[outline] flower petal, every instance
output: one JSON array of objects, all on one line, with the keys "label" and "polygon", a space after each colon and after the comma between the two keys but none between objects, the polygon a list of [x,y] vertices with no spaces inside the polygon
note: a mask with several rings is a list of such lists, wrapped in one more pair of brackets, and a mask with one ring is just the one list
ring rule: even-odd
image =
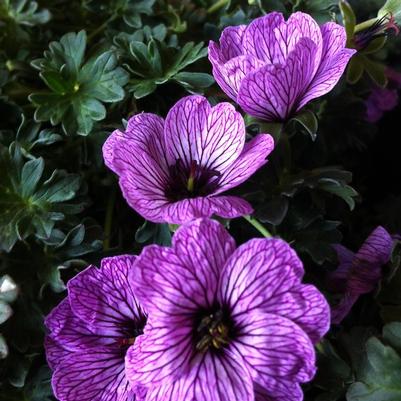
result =
[{"label": "flower petal", "polygon": [[251,378],[247,369],[244,369],[244,363],[241,356],[234,351],[218,355],[209,353],[199,354],[192,362],[192,367],[187,374],[175,382],[163,384],[159,387],[152,387],[148,392],[146,401],[224,401],[231,401],[235,400],[248,401],[254,401],[254,392]]},{"label": "flower petal", "polygon": [[237,159],[223,174],[220,178],[219,185],[219,189],[214,193],[220,193],[239,185],[245,181],[255,172],[267,162],[266,157],[270,154],[274,147],[274,139],[268,134],[259,134],[245,145],[241,154]]},{"label": "flower petal", "polygon": [[204,97],[198,96],[189,96],[176,103],[167,115],[165,131],[170,160],[170,164],[175,164],[177,159],[182,160],[187,168],[190,168],[193,161],[210,170],[222,171],[236,159],[241,152],[245,141],[245,125],[242,117],[230,103],[221,103],[212,108]]},{"label": "flower petal", "polygon": [[163,220],[171,224],[182,224],[187,223],[198,218],[206,217],[210,217],[214,215],[226,218],[234,218],[249,214],[253,212],[251,205],[246,201],[238,197],[232,196],[211,196],[209,197],[200,197],[184,200],[169,204],[163,207]]},{"label": "flower petal", "polygon": [[321,59],[321,63],[313,79],[299,103],[297,110],[299,110],[312,99],[322,96],[332,90],[341,77],[350,59],[356,51],[355,49],[349,49],[345,48],[346,36],[344,27],[332,22],[324,24],[321,28],[323,43],[323,47]]},{"label": "flower petal", "polygon": [[324,296],[312,285],[299,285],[292,288],[288,292],[282,293],[269,299],[262,307],[263,311],[269,313],[276,314],[286,318],[292,321],[302,328],[314,343],[318,342],[329,329],[330,325],[330,308]]},{"label": "flower petal", "polygon": [[[128,300],[133,295],[129,287],[127,276],[120,271],[118,265],[123,264],[132,265],[134,261],[135,257],[128,256],[114,257],[114,261],[110,258],[104,262],[105,270],[99,270],[92,266],[89,267],[68,282],[68,289],[71,308],[76,316],[83,320],[88,328],[92,333],[104,336],[111,336],[121,338],[129,338],[134,335],[130,331],[134,325],[138,325],[138,329],[142,329],[144,317],[140,315],[139,308],[135,307],[136,299]],[[113,274],[119,278],[113,282],[107,282],[111,277],[109,264],[112,263],[115,270]],[[132,323],[127,326],[127,321]]]},{"label": "flower petal", "polygon": [[239,335],[232,344],[245,359],[255,381],[264,387],[268,391],[270,386],[275,383],[276,378],[296,382],[305,382],[311,380],[316,372],[314,347],[308,335],[296,324],[284,317],[274,314],[266,313],[255,309],[252,313],[243,315],[235,321]]},{"label": "flower petal", "polygon": [[53,376],[52,380],[52,384],[55,395],[60,401],[127,401],[130,392],[130,388],[125,376],[124,367],[124,362],[119,349],[112,350],[108,348],[95,347],[82,353],[74,353],[60,363]]},{"label": "flower petal", "polygon": [[61,346],[57,341],[48,336],[46,336],[44,341],[44,345],[46,354],[46,359],[49,366],[52,370],[55,370],[62,360],[70,355],[70,351],[68,351]]},{"label": "flower petal", "polygon": [[343,295],[338,304],[331,308],[331,320],[333,324],[340,324],[343,319],[349,314],[353,306],[358,299],[360,294],[353,293],[348,291],[343,294]]},{"label": "flower petal", "polygon": [[347,283],[347,290],[355,294],[362,294],[370,292],[375,288],[381,276],[381,267],[388,262],[390,258],[393,244],[393,241],[390,235],[384,228],[379,226],[373,231],[356,254],[353,263],[352,272]]},{"label": "flower petal", "polygon": [[176,103],[170,110],[166,118],[165,129],[165,137],[167,149],[167,155],[169,159],[169,164],[174,165],[177,160],[181,160],[188,169],[193,161],[200,161],[202,157],[202,138],[201,134],[204,130],[211,107],[206,98],[202,96],[187,96]]},{"label": "flower petal", "polygon": [[355,254],[343,246],[339,244],[335,244],[331,246],[336,250],[339,263],[338,267],[335,271],[331,272],[327,275],[327,284],[330,289],[334,291],[340,292],[345,291],[346,286],[348,277],[351,273],[352,265]]},{"label": "flower petal", "polygon": [[255,57],[249,54],[236,57],[223,64],[219,61],[215,61],[210,55],[209,58],[213,66],[213,75],[219,85],[224,92],[235,101],[236,101],[242,79],[248,74],[256,70],[264,65],[264,63]]},{"label": "flower petal", "polygon": [[269,64],[275,64],[277,60],[277,53],[279,49],[277,48],[275,30],[284,23],[284,18],[282,14],[277,12],[273,12],[261,17],[254,19],[247,27],[243,35],[243,46],[246,54],[250,54],[262,61]]},{"label": "flower petal", "polygon": [[158,318],[150,321],[145,328],[144,334],[137,339],[134,345],[128,349],[125,360],[126,374],[134,389],[138,386],[145,387],[159,385],[167,380],[171,382],[175,379],[181,376],[188,366],[188,362],[193,353],[192,340],[192,321],[185,316],[167,315],[162,319]]},{"label": "flower petal", "polygon": [[230,257],[222,273],[219,286],[219,298],[222,303],[230,306],[233,316],[242,314],[246,314],[255,309],[261,307],[272,297],[285,292],[299,284],[304,272],[301,261],[295,253],[286,242],[276,239],[252,239],[238,248]]},{"label": "flower petal", "polygon": [[118,170],[117,168],[114,164],[114,147],[118,141],[122,139],[124,134],[119,130],[115,130],[106,140],[103,145],[102,149],[104,161],[106,166],[115,173],[118,174]]},{"label": "flower petal", "polygon": [[246,25],[241,25],[237,26],[230,26],[225,28],[222,33],[220,38],[219,45],[211,41],[209,45],[214,44],[213,50],[215,53],[212,52],[212,57],[220,62],[224,63],[235,57],[239,56],[243,54],[243,49],[242,45],[243,35],[246,29]]},{"label": "flower petal", "polygon": [[218,222],[206,219],[202,219],[181,227],[173,237],[173,248],[163,247],[155,245],[146,247],[138,257],[132,271],[131,282],[142,303],[153,317],[159,316],[164,317],[166,313],[173,311],[179,312],[185,315],[197,309],[211,307],[214,301],[217,289],[218,278],[225,262],[233,252],[235,247],[234,241]]},{"label": "flower petal", "polygon": [[317,49],[316,45],[310,38],[301,38],[296,45],[294,50],[289,54],[285,64],[276,66],[267,65],[254,72],[247,75],[242,81],[238,97],[238,103],[246,112],[253,116],[270,121],[284,121],[290,117],[295,111],[298,105],[298,99],[310,82],[313,76],[313,72],[315,68],[315,60]]},{"label": "flower petal", "polygon": [[264,388],[264,387],[257,383],[254,383],[255,397],[255,401],[303,401],[303,393],[301,388],[299,384],[290,381],[278,380],[276,379],[274,382],[273,379],[269,385],[269,389]]},{"label": "flower petal", "polygon": [[129,145],[129,142],[119,144],[116,151],[120,160],[124,160],[125,167],[121,174],[119,182],[125,199],[130,206],[148,220],[155,222],[163,222],[162,209],[168,202],[165,192],[168,184],[168,172],[164,170],[150,157],[135,145]]}]

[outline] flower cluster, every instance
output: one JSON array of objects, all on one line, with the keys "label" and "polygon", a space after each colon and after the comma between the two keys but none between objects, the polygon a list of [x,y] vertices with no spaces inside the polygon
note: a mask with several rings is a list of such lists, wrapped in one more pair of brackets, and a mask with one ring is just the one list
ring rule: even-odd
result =
[{"label": "flower cluster", "polygon": [[[171,248],[154,245],[146,246],[139,256],[118,256],[103,260],[100,269],[91,266],[68,283],[68,296],[48,316],[46,322],[49,331],[46,340],[48,362],[54,372],[52,385],[59,401],[91,400],[96,401],[224,401],[303,400],[300,384],[312,380],[316,370],[314,345],[329,330],[330,316],[329,307],[323,295],[312,285],[302,284],[304,272],[302,262],[287,243],[279,239],[252,239],[237,248],[233,239],[219,222],[209,219],[214,215],[229,219],[252,213],[251,205],[240,197],[222,194],[242,183],[264,164],[274,145],[270,134],[260,134],[247,141],[244,119],[230,103],[220,103],[212,107],[203,96],[190,96],[182,99],[172,107],[165,120],[151,113],[137,114],[129,120],[125,132],[115,131],[104,144],[103,153],[106,165],[118,175],[121,189],[129,205],[148,220],[159,223],[183,224],[174,235]],[[296,13],[286,22],[278,12],[254,20],[249,26],[229,27],[223,33],[219,45],[210,43],[209,56],[215,77],[222,89],[248,113],[266,120],[283,121],[289,118],[309,101],[330,91],[339,80],[354,50],[346,49],[344,28],[332,22],[320,27],[308,14]]]}]

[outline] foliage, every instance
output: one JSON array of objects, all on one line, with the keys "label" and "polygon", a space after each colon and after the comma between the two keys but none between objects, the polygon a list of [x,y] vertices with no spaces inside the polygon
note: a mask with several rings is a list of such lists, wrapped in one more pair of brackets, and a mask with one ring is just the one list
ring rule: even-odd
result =
[{"label": "foliage", "polygon": [[[244,24],[265,13],[278,10],[287,16],[296,11],[308,12],[321,23],[335,21],[346,26],[348,46],[357,48],[358,35],[373,21],[390,13],[399,22],[401,8],[399,0],[238,0],[224,1],[202,0],[0,0],[0,399],[33,401],[54,400],[50,383],[51,374],[43,355],[44,317],[65,295],[66,282],[89,264],[98,264],[101,258],[118,254],[139,253],[147,243],[169,244],[175,227],[145,221],[129,207],[120,192],[115,175],[104,167],[100,149],[108,135],[116,129],[122,129],[130,115],[144,111],[165,116],[175,102],[189,93],[203,93],[211,102],[230,101],[215,83],[207,56],[208,40],[217,40],[225,26]],[[325,280],[326,274],[337,266],[337,257],[332,245],[340,242],[355,252],[373,228],[381,223],[394,234],[401,233],[401,208],[399,148],[395,139],[400,107],[375,125],[366,121],[366,99],[376,85],[387,86],[386,68],[400,68],[400,37],[381,33],[352,58],[346,75],[330,94],[312,102],[286,124],[266,124],[244,115],[249,136],[265,132],[275,135],[276,147],[265,166],[232,193],[245,197],[255,209],[254,218],[274,235],[287,240],[304,260],[307,282],[313,283],[335,303]],[[343,401],[400,400],[401,365],[401,247],[396,242],[391,260],[383,270],[383,278],[376,292],[360,298],[343,324],[334,328],[317,347],[319,370],[314,382],[304,387],[305,401]],[[244,219],[223,222],[239,244],[259,234]]]}]

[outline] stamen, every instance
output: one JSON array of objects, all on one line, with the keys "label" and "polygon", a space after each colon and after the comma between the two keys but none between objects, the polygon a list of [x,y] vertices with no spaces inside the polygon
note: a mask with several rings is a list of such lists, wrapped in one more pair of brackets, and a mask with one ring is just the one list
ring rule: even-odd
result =
[{"label": "stamen", "polygon": [[197,336],[198,340],[196,344],[196,349],[201,352],[205,352],[210,348],[218,350],[228,345],[230,340],[229,336],[230,332],[229,328],[223,319],[223,314],[221,310],[217,312],[206,316],[201,320],[199,325],[197,329]]},{"label": "stamen", "polygon": [[190,171],[189,176],[187,183],[187,189],[189,192],[193,192],[194,190],[195,179],[197,167],[197,163],[194,159],[191,163]]}]

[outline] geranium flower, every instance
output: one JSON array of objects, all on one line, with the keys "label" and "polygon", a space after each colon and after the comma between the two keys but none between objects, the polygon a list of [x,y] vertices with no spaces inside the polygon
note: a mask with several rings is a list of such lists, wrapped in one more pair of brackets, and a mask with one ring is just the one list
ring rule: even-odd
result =
[{"label": "geranium flower", "polygon": [[101,270],[92,265],[68,282],[68,295],[47,317],[45,322],[49,332],[45,341],[46,354],[49,365],[53,371],[52,384],[55,396],[61,401],[134,401],[136,396],[126,378],[124,370],[124,359],[126,351],[135,341],[136,337],[142,333],[146,321],[146,317],[134,294],[132,287],[127,277],[134,261],[134,256],[119,256],[101,260]]},{"label": "geranium flower", "polygon": [[104,144],[103,153],[106,165],[119,176],[120,185],[128,204],[145,218],[153,222],[184,223],[198,217],[208,217],[214,214],[226,218],[232,218],[251,213],[253,209],[248,202],[238,197],[221,195],[221,193],[242,183],[266,162],[266,156],[273,150],[273,140],[270,135],[260,134],[247,143],[244,122],[240,114],[228,103],[221,103],[213,108],[203,96],[188,96],[176,103],[169,112],[165,121],[156,115],[148,113],[137,114],[130,119],[125,132],[115,131]]},{"label": "geranium flower", "polygon": [[213,66],[213,75],[223,91],[241,106],[243,110],[253,116],[269,121],[285,121],[301,109],[308,102],[329,92],[338,82],[355,50],[346,48],[346,35],[344,27],[332,22],[326,23],[321,27],[307,14],[296,12],[286,21],[281,13],[273,12],[254,20],[247,26],[243,25],[227,27],[222,33],[219,45],[213,42],[209,43],[209,59]]},{"label": "geranium flower", "polygon": [[328,283],[332,290],[343,295],[338,304],[332,308],[332,322],[338,324],[347,316],[355,302],[357,301],[360,295],[368,293],[375,289],[382,275],[381,267],[388,262],[391,255],[393,241],[390,235],[384,228],[379,226],[370,235],[356,254],[339,244],[334,246],[338,255],[339,263],[337,270],[328,275]]},{"label": "geranium flower", "polygon": [[314,345],[329,328],[329,308],[323,296],[314,286],[300,284],[304,273],[301,261],[286,242],[276,239],[252,239],[236,249],[234,240],[218,222],[207,219],[201,219],[180,227],[174,235],[172,248],[153,245],[144,248],[132,271],[134,287],[139,299],[149,312],[149,320],[142,335],[128,352],[126,358],[127,377],[134,384],[148,387],[146,401],[201,401],[302,400],[302,393],[299,383],[310,381],[316,371]]}]

